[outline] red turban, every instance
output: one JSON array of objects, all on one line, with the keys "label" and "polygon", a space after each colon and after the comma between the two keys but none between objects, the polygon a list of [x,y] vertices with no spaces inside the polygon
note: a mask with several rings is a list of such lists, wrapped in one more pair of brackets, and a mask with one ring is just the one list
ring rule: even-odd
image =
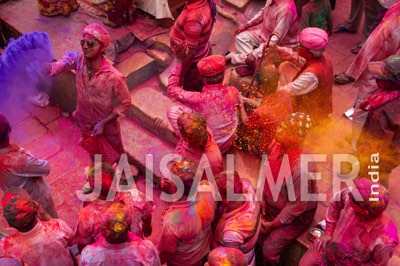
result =
[{"label": "red turban", "polygon": [[212,77],[224,72],[226,67],[226,61],[224,56],[220,55],[211,55],[199,61],[197,65],[199,71],[202,76],[208,77]]},{"label": "red turban", "polygon": [[319,28],[313,27],[309,27],[302,30],[299,36],[299,40],[300,44],[304,46],[306,48],[314,51],[318,51],[322,50],[327,46],[328,42],[328,37],[327,33],[323,30]]}]

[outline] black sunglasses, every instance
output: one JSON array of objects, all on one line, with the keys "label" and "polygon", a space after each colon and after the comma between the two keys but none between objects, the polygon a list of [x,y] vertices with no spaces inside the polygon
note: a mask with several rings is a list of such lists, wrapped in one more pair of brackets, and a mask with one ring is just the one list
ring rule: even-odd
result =
[{"label": "black sunglasses", "polygon": [[82,47],[85,45],[85,42],[89,48],[94,48],[92,47],[96,46],[97,42],[91,41],[81,40],[80,43]]}]

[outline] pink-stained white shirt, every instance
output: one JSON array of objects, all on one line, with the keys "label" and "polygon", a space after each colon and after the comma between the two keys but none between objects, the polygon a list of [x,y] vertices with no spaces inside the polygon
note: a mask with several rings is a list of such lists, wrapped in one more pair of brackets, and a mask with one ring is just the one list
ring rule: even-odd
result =
[{"label": "pink-stained white shirt", "polygon": [[[94,125],[112,113],[119,115],[126,113],[130,107],[131,103],[130,95],[123,74],[113,67],[111,62],[104,58],[100,71],[94,74],[89,81],[86,60],[82,52],[74,51],[68,53],[57,62],[51,64],[51,72],[50,76],[55,76],[63,72],[70,70],[75,70],[76,74],[76,87],[78,96],[76,109],[73,116],[78,122],[80,127],[83,131],[91,131]],[[114,98],[117,98],[120,103],[116,106],[114,105]]]},{"label": "pink-stained white shirt", "polygon": [[229,86],[226,87],[220,84],[207,85],[203,87],[202,92],[197,92],[185,91],[179,84],[180,76],[182,65],[176,63],[170,75],[167,88],[169,96],[184,104],[203,116],[207,120],[207,125],[212,131],[215,139],[220,148],[223,154],[227,143],[228,150],[234,137],[238,123],[238,116],[236,107],[238,103],[238,91],[235,87]]},{"label": "pink-stained white shirt", "polygon": [[186,107],[182,106],[175,106],[170,108],[167,112],[167,116],[176,134],[179,138],[178,142],[175,149],[175,154],[179,155],[185,158],[187,158],[197,163],[201,161],[203,154],[207,156],[208,161],[203,164],[198,166],[204,169],[210,167],[214,175],[218,174],[224,170],[224,164],[220,150],[213,136],[213,134],[209,128],[207,128],[208,136],[207,142],[203,151],[196,148],[192,148],[187,141],[184,140],[180,134],[177,123],[178,117],[183,113],[190,113],[194,111]]},{"label": "pink-stained white shirt", "polygon": [[79,265],[84,266],[136,266],[140,265],[147,266],[161,266],[157,250],[151,241],[142,239],[129,232],[129,241],[121,244],[109,244],[102,235],[95,243],[85,247],[82,251]]},{"label": "pink-stained white shirt", "polygon": [[[294,80],[286,84],[280,84],[278,90],[282,90],[286,91],[295,96],[302,95],[306,94],[312,91],[318,87],[319,83],[318,77],[312,72],[304,71]],[[295,66],[300,70],[306,64],[306,58],[300,57],[298,53],[293,51],[291,48],[283,47],[277,47],[278,52],[277,55],[282,59],[291,63]],[[287,73],[283,72],[281,75],[294,75],[287,70]]]},{"label": "pink-stained white shirt", "polygon": [[281,46],[290,47],[295,47],[297,44],[297,39],[299,32],[299,23],[295,4],[294,4],[293,0],[267,0],[265,5],[247,24],[248,27],[252,27],[262,23],[261,32],[261,36],[263,43],[260,47],[262,49],[271,36],[272,35],[276,35],[270,40],[273,42]]},{"label": "pink-stained white shirt", "polygon": [[387,265],[388,260],[392,257],[394,251],[399,242],[397,229],[391,218],[385,211],[377,218],[370,221],[361,221],[351,206],[350,190],[346,188],[336,194],[333,199],[340,197],[340,200],[333,200],[330,204],[327,211],[326,218],[327,225],[326,228],[326,233],[333,236],[332,241],[340,243],[345,243],[353,247],[359,253],[359,257],[362,261],[364,265]]},{"label": "pink-stained white shirt", "polygon": [[[202,191],[197,193],[195,200],[189,201],[179,201],[173,202],[171,206],[165,210],[162,216],[162,226],[160,242],[158,248],[160,253],[164,251],[174,254],[172,258],[167,264],[173,266],[184,265],[188,266],[193,265],[197,265],[209,252],[212,239],[211,224],[214,219],[216,207],[216,203],[211,192]],[[212,191],[213,187],[207,184],[207,181],[202,181],[199,186]]]},{"label": "pink-stained white shirt", "polygon": [[25,184],[28,179],[34,177],[47,176],[50,172],[50,167],[48,161],[44,160],[40,160],[35,157],[28,151],[16,145],[11,145],[5,148],[0,149],[0,188],[4,191],[17,187],[22,188]]},{"label": "pink-stained white shirt", "polygon": [[52,219],[52,220],[45,222],[38,221],[37,225],[31,230],[27,232],[18,232],[12,235],[4,237],[0,242],[0,251],[2,256],[12,256],[20,258],[26,263],[33,266],[38,265],[61,265],[70,266],[74,265],[67,246],[70,245],[74,236],[73,230],[62,220],[56,219]]},{"label": "pink-stained white shirt", "polygon": [[117,202],[123,202],[126,206],[126,210],[131,218],[131,232],[138,236],[142,236],[142,219],[148,218],[152,213],[155,207],[152,201],[150,201],[140,192],[132,188],[131,193],[127,192],[118,192],[114,201],[108,201],[97,199],[89,203],[81,209],[78,215],[78,221],[75,238],[74,242],[78,244],[87,245],[96,241],[101,234],[101,226],[104,224],[105,220],[104,214],[106,213],[110,206]]},{"label": "pink-stained white shirt", "polygon": [[255,246],[258,238],[260,227],[260,205],[256,198],[255,192],[249,180],[245,179],[242,179],[243,189],[243,194],[246,200],[245,204],[241,206],[241,207],[230,212],[224,212],[215,230],[214,235],[215,241],[214,239],[213,249],[219,246],[232,247],[237,248],[245,254],[248,264],[252,266],[255,265]]}]

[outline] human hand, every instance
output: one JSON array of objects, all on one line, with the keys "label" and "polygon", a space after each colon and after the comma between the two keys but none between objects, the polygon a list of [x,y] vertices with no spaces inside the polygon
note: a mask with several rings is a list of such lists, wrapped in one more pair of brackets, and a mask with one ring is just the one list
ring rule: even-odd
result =
[{"label": "human hand", "polygon": [[242,32],[248,29],[248,28],[247,24],[242,24],[244,25],[240,25],[235,32],[235,35],[237,35]]},{"label": "human hand", "polygon": [[42,205],[35,201],[32,201],[34,206],[35,211],[36,209],[38,219],[42,221],[48,221],[52,219],[52,217],[43,209]]},{"label": "human hand", "polygon": [[95,136],[103,134],[104,130],[104,123],[101,121],[97,123],[94,128],[92,134],[92,136]]},{"label": "human hand", "polygon": [[256,67],[256,57],[251,53],[250,52],[247,56],[246,61],[245,61],[248,67],[252,68],[253,69],[257,68]]},{"label": "human hand", "polygon": [[185,42],[181,42],[174,45],[174,49],[176,57],[178,60],[182,60],[186,57],[187,57],[189,53],[189,49],[186,43]]},{"label": "human hand", "polygon": [[162,178],[161,181],[161,187],[162,191],[163,191],[168,194],[173,194],[175,193],[177,189],[175,183],[174,183],[170,180],[166,178]]},{"label": "human hand", "polygon": [[329,234],[325,234],[319,238],[317,238],[314,242],[315,249],[319,252],[322,252],[325,248],[328,243],[332,240],[332,236],[329,235]]},{"label": "human hand", "polygon": [[240,92],[238,95],[238,103],[241,105],[245,104],[244,103],[244,98]]},{"label": "human hand", "polygon": [[274,228],[273,224],[271,224],[273,223],[268,221],[262,220],[261,221],[261,232],[264,234],[268,235]]}]

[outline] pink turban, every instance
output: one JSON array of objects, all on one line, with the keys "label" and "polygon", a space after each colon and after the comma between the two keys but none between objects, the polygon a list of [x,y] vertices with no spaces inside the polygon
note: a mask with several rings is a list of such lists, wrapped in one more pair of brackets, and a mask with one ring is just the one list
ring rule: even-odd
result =
[{"label": "pink turban", "polygon": [[[372,180],[368,178],[359,178],[355,180],[355,187],[357,188],[363,199],[363,201],[358,201],[358,205],[359,205],[363,208],[369,212],[370,218],[374,218],[380,215],[384,211],[385,211],[388,205],[389,201],[389,194],[387,189],[381,184],[372,182]],[[373,184],[378,186],[373,190],[379,193],[377,194],[371,194]],[[371,201],[370,198],[376,198],[375,201]]]},{"label": "pink turban", "polygon": [[101,25],[97,23],[93,23],[88,25],[87,25],[84,29],[82,33],[83,36],[87,34],[91,35],[92,36],[98,40],[105,48],[108,47],[108,46],[110,42],[110,37],[106,29]]},{"label": "pink turban", "polygon": [[200,75],[207,77],[212,77],[224,72],[226,68],[226,61],[224,56],[220,55],[211,55],[199,61],[197,65]]},{"label": "pink turban", "polygon": [[311,50],[318,51],[322,50],[327,46],[328,42],[328,37],[327,33],[323,30],[319,28],[313,27],[309,27],[302,30],[299,36],[299,40],[300,44],[304,46],[306,48]]}]

